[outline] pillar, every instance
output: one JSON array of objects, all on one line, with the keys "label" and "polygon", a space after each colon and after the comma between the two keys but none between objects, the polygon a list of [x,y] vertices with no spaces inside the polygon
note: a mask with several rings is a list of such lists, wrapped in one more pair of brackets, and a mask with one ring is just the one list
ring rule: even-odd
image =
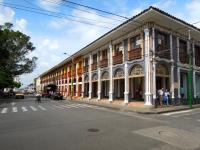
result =
[{"label": "pillar", "polygon": [[129,77],[128,70],[128,66],[127,61],[124,66],[124,70],[125,80],[125,85],[124,98],[124,103],[127,104],[128,104],[129,100]]},{"label": "pillar", "polygon": [[90,54],[89,57],[89,99],[93,98],[92,97],[92,72],[91,74],[92,68],[91,69],[92,65],[92,54]]},{"label": "pillar", "polygon": [[109,82],[110,80],[109,85],[110,83],[109,90],[109,102],[112,102],[113,100],[113,69],[112,65],[113,67],[112,63],[113,64],[112,49],[112,45],[110,42],[109,47],[109,60],[108,58],[109,64]]},{"label": "pillar", "polygon": [[180,67],[177,67],[177,71],[178,83],[178,98],[180,99],[181,98],[180,93],[180,87],[181,89],[180,84]]},{"label": "pillar", "polygon": [[152,31],[152,45],[153,43],[152,48],[152,54],[153,52],[152,61],[153,61],[152,64],[153,62],[152,69],[153,73],[152,74],[152,81],[153,91],[152,89],[153,93],[153,99],[155,103],[156,99],[156,91],[157,93],[156,88],[156,68],[155,53],[155,29],[153,26]]},{"label": "pillar", "polygon": [[98,98],[96,99],[100,100],[101,98],[101,71],[99,67],[98,70]]},{"label": "pillar", "polygon": [[82,99],[84,96],[84,84],[85,86],[84,81],[84,74],[82,74]]},{"label": "pillar", "polygon": [[144,34],[145,48],[144,46],[145,50],[144,49],[145,53],[145,105],[152,105],[151,96],[150,85],[151,87],[150,82],[151,84],[151,80],[150,76],[151,78],[150,69],[151,71],[150,66],[150,32],[148,28],[146,28],[145,30],[144,28],[144,32],[145,36]]}]

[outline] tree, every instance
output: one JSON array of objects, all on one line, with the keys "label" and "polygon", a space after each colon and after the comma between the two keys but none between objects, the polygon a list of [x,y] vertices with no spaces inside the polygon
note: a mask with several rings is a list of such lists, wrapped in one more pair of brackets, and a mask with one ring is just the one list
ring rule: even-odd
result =
[{"label": "tree", "polygon": [[35,48],[31,42],[30,41],[30,37],[26,35],[19,31],[16,31],[12,30],[12,26],[14,26],[10,23],[5,23],[5,24],[1,26],[0,31],[0,84],[1,84],[0,88],[11,87],[14,85],[16,85],[14,81],[13,80],[15,76],[20,75],[26,73],[30,73],[34,70],[36,66],[36,62],[37,58],[35,57],[28,57],[28,53],[29,55]]}]

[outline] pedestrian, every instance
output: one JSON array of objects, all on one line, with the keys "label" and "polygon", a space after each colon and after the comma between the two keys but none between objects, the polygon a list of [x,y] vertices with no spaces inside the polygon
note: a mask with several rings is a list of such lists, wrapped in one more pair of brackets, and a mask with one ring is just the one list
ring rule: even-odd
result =
[{"label": "pedestrian", "polygon": [[168,90],[167,89],[164,91],[163,98],[164,103],[166,103],[166,105],[169,105],[169,96],[170,94]]},{"label": "pedestrian", "polygon": [[163,102],[163,88],[162,88],[158,90],[159,102],[161,107],[163,105],[162,100]]},{"label": "pedestrian", "polygon": [[39,93],[36,94],[36,99],[39,104],[41,101],[41,94]]}]

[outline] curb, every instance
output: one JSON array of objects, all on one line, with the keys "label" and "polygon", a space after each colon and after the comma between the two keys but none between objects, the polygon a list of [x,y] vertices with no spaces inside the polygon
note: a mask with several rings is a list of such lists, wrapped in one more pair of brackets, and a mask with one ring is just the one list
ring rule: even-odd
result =
[{"label": "curb", "polygon": [[109,105],[104,104],[100,104],[95,102],[86,101],[78,100],[68,100],[71,101],[79,103],[83,103],[92,105],[99,106],[106,108],[110,108],[109,109],[130,112],[134,112],[140,114],[161,114],[166,113],[179,111],[192,109],[199,108],[200,108],[200,104],[199,106],[198,104],[193,106],[193,108],[189,108],[188,106],[184,106],[180,108],[175,108],[178,106],[174,106],[174,108],[170,110],[171,109],[167,110],[155,110],[155,108],[153,108],[151,109],[153,110],[149,110],[152,108],[145,108],[143,108],[147,110],[139,110],[139,108],[136,108],[136,109],[125,106],[111,106],[108,104]]}]

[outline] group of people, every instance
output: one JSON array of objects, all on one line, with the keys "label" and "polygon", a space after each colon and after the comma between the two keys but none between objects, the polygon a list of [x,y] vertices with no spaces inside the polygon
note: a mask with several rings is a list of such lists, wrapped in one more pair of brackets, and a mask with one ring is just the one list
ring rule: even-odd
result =
[{"label": "group of people", "polygon": [[170,94],[168,90],[166,88],[165,90],[162,88],[158,90],[158,95],[160,106],[163,106],[163,103],[167,105],[169,105]]}]

